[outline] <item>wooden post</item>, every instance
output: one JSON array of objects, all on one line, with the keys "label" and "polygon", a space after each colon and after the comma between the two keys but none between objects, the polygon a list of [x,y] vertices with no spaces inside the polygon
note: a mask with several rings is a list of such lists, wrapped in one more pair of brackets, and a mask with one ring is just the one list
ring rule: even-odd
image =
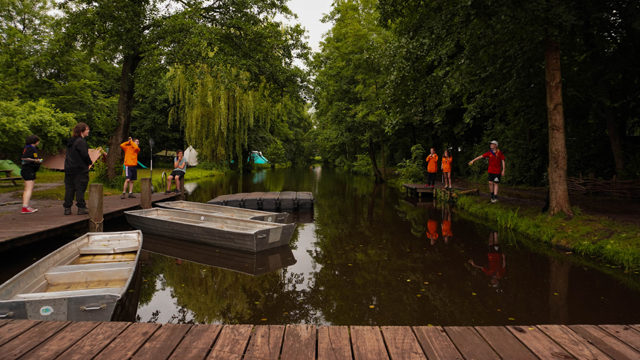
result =
[{"label": "wooden post", "polygon": [[103,232],[103,184],[94,183],[89,185],[89,232]]},{"label": "wooden post", "polygon": [[149,209],[152,207],[151,196],[152,196],[151,191],[151,178],[142,178],[141,181],[141,207],[144,209]]}]

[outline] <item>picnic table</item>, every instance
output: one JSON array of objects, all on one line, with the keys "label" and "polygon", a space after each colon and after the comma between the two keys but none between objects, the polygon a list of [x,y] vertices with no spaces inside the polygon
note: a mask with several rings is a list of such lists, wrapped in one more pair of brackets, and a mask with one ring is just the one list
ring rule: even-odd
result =
[{"label": "picnic table", "polygon": [[11,181],[15,187],[16,186],[17,186],[16,180],[20,180],[23,178],[19,177],[12,177],[11,174],[13,170],[9,169],[0,169],[0,174],[3,172],[5,173],[5,177],[3,177],[0,175],[0,181]]}]

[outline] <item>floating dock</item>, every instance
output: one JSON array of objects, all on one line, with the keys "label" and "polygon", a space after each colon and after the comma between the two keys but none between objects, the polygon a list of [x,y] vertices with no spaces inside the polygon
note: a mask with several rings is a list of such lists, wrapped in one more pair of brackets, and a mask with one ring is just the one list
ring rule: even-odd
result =
[{"label": "floating dock", "polygon": [[406,188],[411,196],[420,197],[422,197],[424,193],[425,194],[429,194],[433,195],[434,193],[435,188],[433,187],[429,187],[428,185],[424,184],[402,184],[403,187]]},{"label": "floating dock", "polygon": [[208,202],[210,204],[245,208],[257,210],[272,211],[313,211],[315,201],[312,192],[300,192],[284,191],[282,192],[263,192],[241,193],[218,196]]},{"label": "floating dock", "polygon": [[459,327],[421,326],[326,326],[304,325],[205,325],[105,322],[74,322],[15,320],[0,320],[0,359],[35,359],[39,360],[62,359],[151,359],[155,360],[178,359],[249,359],[253,360],[324,359],[386,360],[391,359],[511,359],[525,360],[546,359],[640,359],[640,325],[568,325]]}]

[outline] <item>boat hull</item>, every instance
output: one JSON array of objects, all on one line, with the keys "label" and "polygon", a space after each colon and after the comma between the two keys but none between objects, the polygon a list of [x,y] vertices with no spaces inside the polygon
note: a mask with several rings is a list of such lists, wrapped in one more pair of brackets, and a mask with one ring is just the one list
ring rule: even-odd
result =
[{"label": "boat hull", "polygon": [[[169,237],[176,239],[201,243],[236,250],[248,252],[257,252],[289,244],[295,229],[295,224],[280,224],[249,220],[243,220],[202,213],[154,208],[153,209],[129,211],[125,212],[126,219],[132,226],[148,234]],[[250,230],[238,231],[236,228],[246,228]]]}]

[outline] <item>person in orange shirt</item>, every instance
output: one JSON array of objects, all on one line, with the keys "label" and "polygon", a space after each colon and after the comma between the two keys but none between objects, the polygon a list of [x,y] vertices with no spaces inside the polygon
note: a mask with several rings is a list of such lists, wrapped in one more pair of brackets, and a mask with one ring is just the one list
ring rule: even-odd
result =
[{"label": "person in orange shirt", "polygon": [[443,155],[441,167],[443,172],[444,180],[444,187],[446,190],[447,186],[447,181],[448,183],[448,188],[451,189],[452,188],[451,179],[451,166],[452,158],[450,155],[448,150],[445,150]]},{"label": "person in orange shirt", "polygon": [[129,137],[128,141],[121,144],[121,147],[125,153],[125,158],[124,162],[125,168],[125,174],[126,178],[123,189],[123,192],[120,199],[125,199],[126,195],[126,189],[129,184],[129,198],[135,198],[135,195],[132,193],[134,181],[137,180],[137,175],[138,153],[140,152],[139,143],[139,139],[133,139]]},{"label": "person in orange shirt", "polygon": [[438,225],[436,221],[431,219],[429,221],[428,219],[427,229],[427,233],[426,233],[428,238],[431,239],[431,245],[434,245],[439,236],[437,230]]},{"label": "person in orange shirt", "polygon": [[453,236],[451,229],[451,217],[450,212],[448,208],[445,208],[445,213],[443,218],[442,227],[442,233],[445,244],[449,244],[449,237]]},{"label": "person in orange shirt", "polygon": [[435,151],[435,147],[430,149],[430,154],[426,157],[428,175],[427,184],[428,187],[434,187],[435,185],[436,176],[437,172],[437,168],[438,156]]}]

